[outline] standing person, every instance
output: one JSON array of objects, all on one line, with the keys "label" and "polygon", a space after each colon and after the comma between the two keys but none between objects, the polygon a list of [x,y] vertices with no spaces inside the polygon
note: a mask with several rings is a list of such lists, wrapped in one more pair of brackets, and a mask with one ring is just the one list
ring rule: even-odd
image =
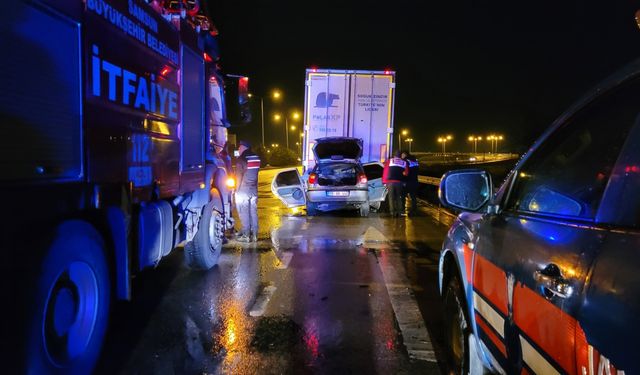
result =
[{"label": "standing person", "polygon": [[[400,212],[405,214],[406,206],[407,188],[408,176],[405,176],[403,180],[403,186],[401,198],[401,205]],[[407,151],[401,151],[400,158],[406,162],[408,167],[408,162],[407,158],[409,154],[408,153]]]},{"label": "standing person", "polygon": [[401,153],[399,150],[392,159],[387,159],[384,164],[383,177],[383,183],[388,187],[390,213],[392,217],[399,217],[403,206],[401,201],[402,197],[403,185],[405,177],[408,176],[408,172],[409,172],[407,163],[401,159]]},{"label": "standing person", "polygon": [[405,160],[407,161],[408,165],[409,171],[405,185],[405,196],[408,194],[411,200],[411,207],[409,211],[409,216],[414,216],[417,212],[417,198],[416,196],[419,185],[418,179],[419,171],[419,164],[416,157],[410,154],[408,154]]},{"label": "standing person", "polygon": [[257,242],[258,226],[257,205],[258,193],[257,195],[258,174],[260,167],[260,161],[259,156],[252,152],[250,143],[244,140],[239,142],[239,150],[240,155],[236,162],[236,167],[237,189],[235,195],[236,203],[241,225],[240,235],[236,239],[241,242]]}]

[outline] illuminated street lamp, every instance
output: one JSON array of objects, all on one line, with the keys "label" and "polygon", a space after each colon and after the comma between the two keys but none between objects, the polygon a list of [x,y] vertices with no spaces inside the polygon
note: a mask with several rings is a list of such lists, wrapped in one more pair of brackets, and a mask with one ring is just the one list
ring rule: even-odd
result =
[{"label": "illuminated street lamp", "polygon": [[473,152],[474,154],[477,153],[477,141],[481,141],[483,137],[479,136],[472,136],[474,135],[470,136],[469,135],[468,140],[471,142],[473,142]]},{"label": "illuminated street lamp", "polygon": [[399,148],[402,148],[402,143],[401,136],[407,136],[408,134],[408,130],[404,129],[402,131],[398,133],[399,142],[398,145]]},{"label": "illuminated street lamp", "polygon": [[495,151],[497,154],[498,152],[498,142],[503,140],[505,138],[501,135],[499,135],[495,141],[496,142]]},{"label": "illuminated street lamp", "polygon": [[[265,144],[264,111],[264,98],[261,96],[259,96],[260,100],[261,108],[261,120],[262,142],[263,148]],[[275,101],[279,101],[282,96],[282,95],[278,89],[272,91],[270,97]],[[249,93],[248,96],[249,98],[253,98],[253,94]]]},{"label": "illuminated street lamp", "polygon": [[500,141],[504,140],[504,137],[501,135],[492,135],[494,134],[487,136],[487,140],[490,141],[491,145],[491,152],[493,152],[497,153],[498,143]]},{"label": "illuminated street lamp", "polygon": [[412,138],[411,138],[404,139],[406,140],[404,141],[409,143],[409,153],[411,153],[412,145],[413,139]]},{"label": "illuminated street lamp", "polygon": [[454,138],[450,135],[448,135],[444,136],[438,137],[438,142],[442,144],[443,150],[443,158],[445,154],[446,156],[446,143],[452,140]]},{"label": "illuminated street lamp", "polygon": [[[289,126],[288,123],[288,116],[284,116],[285,122],[285,132],[286,146],[288,150],[289,148],[289,138],[288,133],[290,128],[292,131],[296,130],[296,126],[294,125]],[[300,118],[300,114],[296,111],[291,114],[292,119],[296,120]],[[274,116],[274,120],[277,121],[281,120],[283,116],[279,114],[275,114]]]}]

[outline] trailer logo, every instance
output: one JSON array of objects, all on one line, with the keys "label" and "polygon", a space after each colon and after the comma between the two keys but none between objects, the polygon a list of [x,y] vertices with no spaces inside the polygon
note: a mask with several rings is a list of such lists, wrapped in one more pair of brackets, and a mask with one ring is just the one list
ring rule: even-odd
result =
[{"label": "trailer logo", "polygon": [[332,108],[338,107],[332,104],[336,100],[340,100],[339,95],[331,93],[323,92],[322,92],[317,95],[316,99],[315,108],[327,108],[334,107]]},{"label": "trailer logo", "polygon": [[91,93],[96,97],[101,98],[106,97],[110,101],[126,106],[167,117],[174,120],[178,120],[178,96],[177,92],[167,87],[165,81],[157,81],[154,74],[143,75],[139,75],[99,57],[99,48],[95,44],[92,49],[93,53],[91,60]]}]

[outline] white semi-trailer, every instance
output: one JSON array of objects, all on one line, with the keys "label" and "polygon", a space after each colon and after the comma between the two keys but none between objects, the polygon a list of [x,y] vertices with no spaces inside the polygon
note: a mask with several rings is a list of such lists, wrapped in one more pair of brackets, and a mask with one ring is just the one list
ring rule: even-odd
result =
[{"label": "white semi-trailer", "polygon": [[332,69],[306,69],[303,148],[303,167],[308,170],[314,167],[313,145],[316,139],[337,136],[360,138],[363,142],[363,154],[360,162],[384,161],[390,155],[393,137],[393,120],[395,85],[395,71],[338,70]]}]

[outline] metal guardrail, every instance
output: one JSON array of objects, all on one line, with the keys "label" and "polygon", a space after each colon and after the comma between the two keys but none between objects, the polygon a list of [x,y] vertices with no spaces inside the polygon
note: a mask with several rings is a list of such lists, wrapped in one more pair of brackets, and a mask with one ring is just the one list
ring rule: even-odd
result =
[{"label": "metal guardrail", "polygon": [[436,177],[422,176],[418,176],[418,182],[422,184],[426,184],[431,185],[438,186],[440,185],[440,181],[441,179]]}]

